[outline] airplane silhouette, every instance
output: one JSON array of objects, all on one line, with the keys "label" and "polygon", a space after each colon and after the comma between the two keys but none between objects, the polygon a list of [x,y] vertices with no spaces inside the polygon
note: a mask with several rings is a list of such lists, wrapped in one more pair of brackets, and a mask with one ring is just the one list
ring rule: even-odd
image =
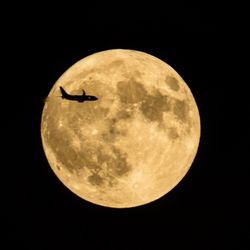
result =
[{"label": "airplane silhouette", "polygon": [[63,88],[63,87],[60,86],[60,88],[62,96],[61,96],[63,99],[72,100],[80,102],[89,101],[94,101],[98,100],[98,98],[94,96],[88,95],[87,96],[85,92],[83,89],[83,94],[81,95],[71,95],[66,92]]}]

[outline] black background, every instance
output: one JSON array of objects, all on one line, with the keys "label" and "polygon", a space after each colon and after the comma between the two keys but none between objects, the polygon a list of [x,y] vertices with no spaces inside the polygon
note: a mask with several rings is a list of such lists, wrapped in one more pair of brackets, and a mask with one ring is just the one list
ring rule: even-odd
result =
[{"label": "black background", "polygon": [[[244,78],[244,62],[238,58],[244,54],[242,33],[221,15],[221,11],[195,7],[170,7],[151,5],[140,7],[119,4],[108,6],[77,6],[69,8],[66,4],[61,3],[56,9],[51,6],[30,6],[24,11],[15,6],[16,10],[6,28],[6,45],[3,49],[8,55],[6,60],[7,90],[5,98],[9,101],[3,103],[3,117],[8,131],[1,136],[6,139],[3,166],[9,171],[3,178],[6,201],[4,205],[6,212],[2,213],[3,221],[7,222],[5,229],[8,247],[17,246],[26,249],[49,249],[63,247],[70,249],[171,249],[246,249],[249,244],[249,200],[247,168],[249,164],[244,159],[247,154],[248,121],[249,109],[244,95],[247,91],[247,82]],[[40,136],[41,114],[45,99],[54,83],[68,67],[82,58],[95,52],[115,48],[140,50],[153,55],[170,64],[184,79],[189,86],[196,100],[200,112],[201,122],[201,139],[198,153],[190,170],[181,182],[168,194],[155,202],[139,207],[128,209],[114,209],[98,206],[82,200],[65,188],[50,169],[43,151]]]}]

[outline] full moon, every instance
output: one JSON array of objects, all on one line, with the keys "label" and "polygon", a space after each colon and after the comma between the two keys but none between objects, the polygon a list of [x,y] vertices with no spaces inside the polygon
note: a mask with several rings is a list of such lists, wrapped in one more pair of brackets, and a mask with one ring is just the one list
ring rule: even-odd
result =
[{"label": "full moon", "polygon": [[[179,183],[188,171],[196,155],[200,138],[200,119],[198,109],[194,98],[188,86],[177,72],[169,65],[156,57],[140,51],[120,49],[113,49],[92,54],[75,63],[56,81],[48,96],[43,109],[41,123],[41,135],[44,151],[50,165],[55,174],[65,186],[78,196],[92,203],[107,207],[120,208],[125,208],[143,205],[156,200],[165,195]],[[61,98],[60,85],[71,95],[82,95],[84,89],[86,94],[96,96],[99,100],[79,102]]]}]

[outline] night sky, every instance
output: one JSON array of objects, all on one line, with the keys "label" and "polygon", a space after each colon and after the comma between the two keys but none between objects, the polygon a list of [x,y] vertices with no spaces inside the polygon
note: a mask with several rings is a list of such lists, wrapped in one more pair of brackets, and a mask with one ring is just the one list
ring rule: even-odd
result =
[{"label": "night sky", "polygon": [[[247,153],[247,138],[249,134],[249,106],[243,96],[247,91],[247,82],[241,79],[244,70],[239,55],[243,55],[241,37],[234,28],[222,25],[219,12],[196,7],[166,8],[151,6],[141,9],[118,5],[110,7],[100,6],[85,8],[76,7],[65,10],[35,7],[26,13],[19,13],[14,22],[7,27],[8,60],[6,64],[9,71],[7,91],[11,94],[9,106],[6,102],[2,105],[8,132],[2,132],[7,144],[3,153],[7,160],[3,164],[8,170],[6,176],[2,176],[4,187],[4,198],[3,207],[7,210],[1,215],[4,222],[4,237],[9,247],[16,246],[25,249],[49,249],[63,247],[70,249],[184,249],[247,249],[249,242],[249,179],[247,172],[249,165],[245,160]],[[115,48],[142,50],[167,62],[180,74],[191,89],[199,109],[201,120],[201,139],[197,155],[188,173],[178,185],[164,197],[148,205],[127,209],[112,209],[95,205],[81,199],[70,191],[59,181],[50,168],[43,151],[40,136],[40,123],[44,101],[55,81],[75,62],[95,52]],[[237,36],[237,44],[231,41]]]}]

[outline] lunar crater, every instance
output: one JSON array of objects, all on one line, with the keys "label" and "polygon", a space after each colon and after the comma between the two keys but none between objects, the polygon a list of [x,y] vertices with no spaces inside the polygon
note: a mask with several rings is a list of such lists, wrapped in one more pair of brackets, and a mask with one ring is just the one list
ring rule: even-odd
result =
[{"label": "lunar crater", "polygon": [[119,178],[126,176],[131,170],[133,168],[129,165],[127,161],[127,157],[126,153],[122,153],[119,149],[112,145],[111,150],[111,154],[106,154],[101,151],[100,156],[99,154],[97,162],[91,162],[88,168],[90,169],[90,173],[91,173],[88,178],[89,183],[95,186],[105,186],[105,187],[117,185],[119,182]]},{"label": "lunar crater", "polygon": [[165,81],[166,83],[172,90],[177,91],[180,89],[178,82],[178,81],[175,77],[167,75]]},{"label": "lunar crater", "polygon": [[117,84],[117,93],[122,103],[125,103],[125,105],[130,104],[137,103],[143,100],[145,95],[147,94],[147,92],[143,87],[143,85],[139,82],[137,82],[134,78],[130,78],[132,79],[121,81],[120,80]]},{"label": "lunar crater", "polygon": [[144,116],[150,121],[155,121],[162,122],[163,112],[167,112],[171,110],[171,102],[170,102],[168,97],[161,95],[159,91],[157,91],[156,95],[149,95],[145,96],[145,100],[141,103],[140,109]]},{"label": "lunar crater", "polygon": [[173,111],[177,118],[183,122],[185,123],[187,121],[188,115],[189,107],[186,101],[184,100],[175,100],[174,107],[173,106]]}]

